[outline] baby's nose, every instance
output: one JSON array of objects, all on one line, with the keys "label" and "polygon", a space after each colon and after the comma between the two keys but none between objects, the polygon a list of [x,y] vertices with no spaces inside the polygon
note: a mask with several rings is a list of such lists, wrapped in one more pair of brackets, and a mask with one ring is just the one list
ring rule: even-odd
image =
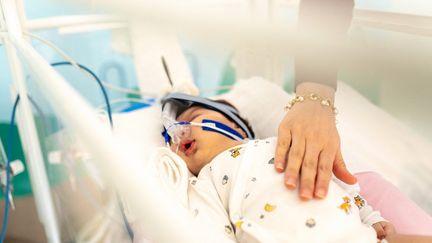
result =
[{"label": "baby's nose", "polygon": [[190,126],[182,126],[177,130],[176,135],[178,144],[179,143],[183,141],[181,140],[189,139],[191,136],[191,131]]}]

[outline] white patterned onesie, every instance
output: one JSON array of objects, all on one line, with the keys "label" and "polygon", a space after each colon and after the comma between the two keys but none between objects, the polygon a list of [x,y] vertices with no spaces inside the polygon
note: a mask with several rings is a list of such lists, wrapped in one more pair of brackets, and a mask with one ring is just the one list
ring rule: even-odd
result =
[{"label": "white patterned onesie", "polygon": [[[247,242],[321,242],[360,243],[377,242],[375,230],[369,225],[383,220],[378,212],[372,210],[358,194],[359,190],[358,186],[349,186],[331,181],[327,197],[321,200],[317,199],[306,202],[300,200],[297,191],[288,190],[283,183],[283,173],[277,173],[274,168],[274,154],[276,143],[275,137],[264,140],[254,140],[227,150],[216,156],[210,163],[203,167],[198,176],[190,178],[189,201],[189,207],[196,215],[197,220],[212,221],[228,241]],[[206,211],[199,216],[200,211]]]}]

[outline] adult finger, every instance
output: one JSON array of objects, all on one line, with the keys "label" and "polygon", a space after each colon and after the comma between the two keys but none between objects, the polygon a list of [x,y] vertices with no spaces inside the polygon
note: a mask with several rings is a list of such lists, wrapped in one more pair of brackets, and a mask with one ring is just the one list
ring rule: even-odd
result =
[{"label": "adult finger", "polygon": [[306,149],[304,157],[301,168],[301,173],[300,188],[299,192],[302,199],[311,199],[313,195],[315,185],[315,181],[317,170],[318,159],[320,151],[317,146],[308,140],[306,142]]},{"label": "adult finger", "polygon": [[333,152],[329,149],[324,149],[319,156],[318,168],[317,175],[315,192],[314,193],[315,197],[322,198],[324,198],[327,194],[330,181],[332,177],[333,159],[334,161],[335,156],[335,152]]},{"label": "adult finger", "polygon": [[285,172],[285,184],[288,188],[292,189],[296,187],[297,181],[298,176],[303,159],[305,148],[305,141],[303,137],[293,135],[292,138],[292,144],[289,151],[286,169]]},{"label": "adult finger", "polygon": [[288,129],[288,131],[283,130],[279,132],[278,137],[276,148],[275,157],[275,169],[279,172],[283,172],[286,166],[287,160],[287,156],[290,148],[291,142],[291,133]]},{"label": "adult finger", "polygon": [[336,155],[335,160],[333,164],[333,172],[336,177],[342,181],[348,184],[355,184],[357,181],[356,177],[349,172],[343,159],[340,149],[339,149]]}]

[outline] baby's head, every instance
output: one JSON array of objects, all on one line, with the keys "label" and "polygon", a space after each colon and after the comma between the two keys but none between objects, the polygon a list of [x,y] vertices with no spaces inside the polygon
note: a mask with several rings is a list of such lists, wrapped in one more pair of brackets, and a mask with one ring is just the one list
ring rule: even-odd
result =
[{"label": "baby's head", "polygon": [[174,97],[168,96],[163,102],[163,106],[169,103],[174,110],[171,115],[176,120],[165,126],[170,136],[170,148],[180,156],[186,163],[190,171],[195,175],[218,154],[229,148],[243,143],[243,139],[249,138],[253,138],[253,133],[244,120],[239,117],[235,109],[225,102],[218,102],[198,97],[182,95],[181,93],[180,98],[173,93]]}]

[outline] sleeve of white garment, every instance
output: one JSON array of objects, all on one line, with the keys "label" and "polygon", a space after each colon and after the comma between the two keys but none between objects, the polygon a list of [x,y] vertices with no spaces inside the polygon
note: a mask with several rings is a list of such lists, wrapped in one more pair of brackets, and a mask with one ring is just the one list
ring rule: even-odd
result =
[{"label": "sleeve of white garment", "polygon": [[359,211],[362,223],[367,225],[370,226],[374,224],[379,222],[386,221],[381,215],[379,211],[374,210],[360,194],[360,187],[358,183],[357,183],[353,185],[346,184],[339,180],[335,179],[334,181],[340,186],[347,192],[348,192],[355,205],[359,208]]}]

